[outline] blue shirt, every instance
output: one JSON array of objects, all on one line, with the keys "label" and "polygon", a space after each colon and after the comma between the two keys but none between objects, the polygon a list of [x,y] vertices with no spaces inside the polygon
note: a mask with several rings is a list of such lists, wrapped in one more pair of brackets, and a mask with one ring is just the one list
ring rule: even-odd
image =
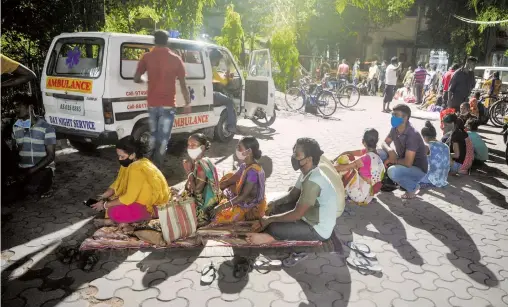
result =
[{"label": "blue shirt", "polygon": [[427,178],[434,186],[439,187],[443,187],[448,184],[447,179],[450,167],[450,152],[449,147],[445,144],[441,142],[437,141],[433,141],[428,144],[430,150],[430,154],[428,158],[429,163],[428,170]]},{"label": "blue shirt", "polygon": [[38,121],[28,129],[16,126],[13,127],[13,139],[15,140],[19,150],[20,159],[19,166],[21,168],[29,168],[34,166],[40,162],[47,155],[46,150],[46,145],[56,145],[56,136],[54,128],[43,119],[32,119]]},{"label": "blue shirt", "polygon": [[306,211],[302,220],[311,225],[318,234],[324,239],[330,238],[336,223],[338,200],[337,192],[328,178],[321,171],[317,166],[304,177],[302,173],[294,186],[301,191],[300,197],[297,203],[303,203],[312,206]]},{"label": "blue shirt", "polygon": [[479,134],[475,131],[468,131],[467,133],[473,144],[474,150],[475,159],[477,160],[484,161],[488,160],[489,155],[488,154],[488,148],[486,144]]}]

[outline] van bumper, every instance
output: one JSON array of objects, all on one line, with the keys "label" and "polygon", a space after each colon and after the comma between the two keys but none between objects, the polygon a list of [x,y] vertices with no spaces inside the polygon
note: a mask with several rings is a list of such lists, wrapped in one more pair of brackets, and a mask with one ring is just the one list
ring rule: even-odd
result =
[{"label": "van bumper", "polygon": [[58,126],[54,126],[57,138],[58,139],[67,139],[85,143],[92,143],[98,145],[106,145],[115,144],[118,140],[118,136],[116,131],[110,131],[96,132],[73,129]]}]

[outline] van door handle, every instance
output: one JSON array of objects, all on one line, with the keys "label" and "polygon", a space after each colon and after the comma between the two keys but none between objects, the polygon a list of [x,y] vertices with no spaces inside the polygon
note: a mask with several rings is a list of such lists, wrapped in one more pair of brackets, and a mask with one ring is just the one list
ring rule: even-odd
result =
[{"label": "van door handle", "polygon": [[203,86],[203,96],[206,97],[206,86]]}]

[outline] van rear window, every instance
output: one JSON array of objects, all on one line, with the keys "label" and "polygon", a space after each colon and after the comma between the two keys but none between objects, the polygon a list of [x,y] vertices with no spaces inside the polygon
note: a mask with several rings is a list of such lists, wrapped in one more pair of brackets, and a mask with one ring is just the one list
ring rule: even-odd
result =
[{"label": "van rear window", "polygon": [[[204,79],[205,75],[202,57],[199,47],[189,44],[182,44],[170,43],[168,46],[171,50],[182,58],[186,71],[186,79]],[[121,47],[121,63],[120,74],[123,79],[132,79],[136,71],[138,63],[142,56],[153,48],[154,45],[130,43],[124,43]]]},{"label": "van rear window", "polygon": [[64,38],[58,40],[53,48],[47,70],[47,75],[54,76],[64,76],[90,78],[97,78],[100,76],[102,69],[104,44],[104,40],[101,38]]}]

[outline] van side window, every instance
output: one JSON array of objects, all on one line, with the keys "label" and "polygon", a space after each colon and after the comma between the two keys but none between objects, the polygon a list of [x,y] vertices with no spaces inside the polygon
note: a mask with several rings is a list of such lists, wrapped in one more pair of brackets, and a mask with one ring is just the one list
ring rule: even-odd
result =
[{"label": "van side window", "polygon": [[[205,76],[203,62],[200,49],[196,46],[193,45],[170,43],[168,47],[176,54],[182,58],[186,71],[186,79],[204,79]],[[153,45],[131,43],[123,43],[121,49],[121,63],[120,74],[123,79],[132,79],[136,71],[138,63],[144,53],[149,52],[153,46]]]},{"label": "van side window", "polygon": [[152,47],[151,45],[124,43],[121,47],[121,59],[120,74],[123,79],[132,79],[136,71],[138,63],[141,58],[145,53],[149,52]]},{"label": "van side window", "polygon": [[204,79],[205,75],[202,54],[200,46],[189,44],[169,42],[168,46],[171,50],[182,58],[186,71],[186,79]]},{"label": "van side window", "polygon": [[47,75],[54,76],[84,77],[87,78],[98,78],[101,74],[103,58],[104,40],[100,38],[64,38],[57,41],[51,53],[51,56],[47,70]]}]

